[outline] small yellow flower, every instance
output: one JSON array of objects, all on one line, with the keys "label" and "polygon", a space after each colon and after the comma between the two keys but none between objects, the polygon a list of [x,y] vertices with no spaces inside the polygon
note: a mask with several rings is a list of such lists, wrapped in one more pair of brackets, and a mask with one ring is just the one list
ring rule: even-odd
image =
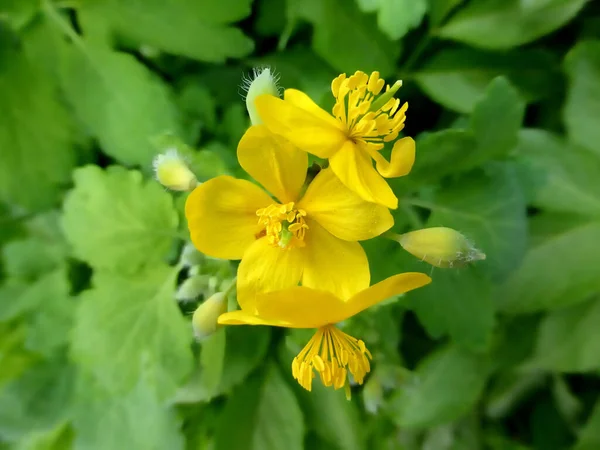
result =
[{"label": "small yellow flower", "polygon": [[[379,153],[385,142],[394,141],[404,126],[408,104],[400,105],[400,100],[392,97],[402,84],[398,81],[382,93],[385,82],[376,71],[369,75],[359,71],[348,78],[344,73],[332,81],[332,92],[336,100],[332,116],[313,102],[306,94],[294,89],[286,89],[283,100],[273,96],[259,96],[254,103],[264,124],[273,132],[286,138],[299,148],[322,158],[328,158],[333,171],[345,185],[366,200],[384,205],[393,209],[397,208],[398,200],[384,178],[404,176],[410,172],[415,158],[415,145],[413,139],[405,136],[394,144],[389,162]],[[372,160],[377,164],[375,170]]]},{"label": "small yellow flower", "polygon": [[365,201],[344,186],[330,169],[321,170],[302,194],[308,166],[308,156],[282,137],[270,133],[264,125],[251,127],[242,138],[238,147],[238,159],[242,168],[270,192],[276,199],[249,181],[220,176],[205,182],[191,193],[186,202],[186,213],[192,241],[198,250],[210,256],[231,260],[242,259],[238,271],[237,291],[240,304],[251,301],[256,294],[296,286],[300,282],[306,286],[324,289],[346,298],[366,288],[370,281],[368,261],[365,253],[358,241],[372,238],[388,230],[393,224],[393,219],[386,207]]},{"label": "small yellow flower", "polygon": [[428,284],[431,280],[427,275],[413,272],[395,275],[357,293],[346,300],[325,291],[302,287],[294,287],[261,295],[256,300],[253,310],[243,309],[223,314],[218,319],[218,324],[229,325],[264,325],[291,328],[317,328],[316,333],[309,342],[292,361],[292,374],[302,387],[310,391],[316,371],[325,386],[333,386],[336,390],[345,387],[348,397],[350,392],[348,381],[350,374],[358,384],[362,384],[366,375],[370,370],[371,355],[363,341],[350,336],[339,329],[335,324],[347,319],[372,306],[390,297],[401,294]]}]

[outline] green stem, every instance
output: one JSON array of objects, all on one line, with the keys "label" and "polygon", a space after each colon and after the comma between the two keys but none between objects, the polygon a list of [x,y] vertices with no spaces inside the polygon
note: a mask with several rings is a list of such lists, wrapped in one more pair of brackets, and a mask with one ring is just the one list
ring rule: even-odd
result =
[{"label": "green stem", "polygon": [[85,52],[85,46],[81,38],[69,24],[61,15],[56,9],[54,5],[48,0],[42,0],[42,8],[48,17],[72,42]]},{"label": "green stem", "polygon": [[388,231],[381,234],[381,238],[382,237],[395,241],[397,241],[400,239],[401,235],[393,232],[392,231]]},{"label": "green stem", "polygon": [[226,297],[233,291],[236,286],[237,278],[237,276],[233,278],[229,286],[223,291]]},{"label": "green stem", "polygon": [[410,55],[402,67],[402,72],[407,72],[413,68],[415,64],[422,55],[429,45],[432,39],[430,32],[429,30],[426,35],[420,40],[415,49]]},{"label": "green stem", "polygon": [[415,198],[405,198],[401,200],[405,204],[422,208],[432,210],[438,209],[438,206],[432,203]]}]

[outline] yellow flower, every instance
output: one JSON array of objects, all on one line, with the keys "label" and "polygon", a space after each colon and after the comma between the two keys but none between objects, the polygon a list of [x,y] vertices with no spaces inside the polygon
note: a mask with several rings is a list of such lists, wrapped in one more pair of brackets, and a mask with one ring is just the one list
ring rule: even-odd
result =
[{"label": "yellow flower", "polygon": [[[333,171],[345,185],[366,200],[384,205],[393,209],[397,208],[398,200],[382,176],[386,178],[404,176],[410,172],[415,158],[415,145],[413,139],[405,136],[394,144],[389,162],[379,153],[385,143],[395,140],[404,126],[408,104],[400,105],[400,100],[393,98],[394,94],[401,85],[400,80],[381,94],[385,81],[374,71],[370,76],[363,72],[358,71],[348,78],[344,73],[332,81],[332,92],[336,100],[332,116],[313,102],[306,94],[294,89],[286,89],[283,100],[273,96],[264,95],[256,98],[255,105],[263,122],[272,132],[283,136],[299,148],[322,158],[328,158]],[[373,166],[372,158],[376,163],[376,170]]]},{"label": "yellow flower", "polygon": [[218,317],[218,323],[225,325],[264,325],[291,328],[317,328],[316,334],[294,359],[292,365],[292,374],[301,386],[310,391],[315,370],[324,385],[339,389],[345,386],[349,396],[348,378],[350,374],[358,384],[362,384],[366,375],[370,370],[371,355],[363,342],[343,332],[335,325],[388,298],[424,286],[432,280],[423,273],[406,273],[395,275],[359,292],[346,300],[325,291],[302,287],[295,287],[258,296],[253,311],[245,309],[226,313]]},{"label": "yellow flower", "polygon": [[238,271],[238,301],[241,305],[253,299],[256,294],[296,286],[300,281],[305,286],[321,288],[346,298],[367,287],[370,281],[367,256],[358,241],[373,238],[393,226],[393,218],[386,208],[363,200],[345,187],[329,169],[321,170],[301,196],[307,171],[308,159],[306,154],[281,137],[270,133],[264,125],[251,127],[242,138],[238,147],[238,159],[242,168],[279,200],[275,200],[252,182],[221,176],[207,181],[192,192],[186,201],[186,213],[192,241],[198,250],[210,256],[233,260],[242,259]]}]

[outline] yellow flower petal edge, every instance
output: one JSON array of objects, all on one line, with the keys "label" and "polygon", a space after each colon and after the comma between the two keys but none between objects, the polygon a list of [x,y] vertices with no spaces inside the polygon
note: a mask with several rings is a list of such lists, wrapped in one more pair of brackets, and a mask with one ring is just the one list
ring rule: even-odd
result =
[{"label": "yellow flower petal edge", "polygon": [[366,240],[378,236],[391,228],[395,222],[387,207],[364,200],[344,185],[334,173],[332,168],[321,170],[310,184],[299,204],[300,208],[304,209],[311,218],[317,222],[333,235],[343,240],[352,241]]},{"label": "yellow flower petal edge", "polygon": [[[336,151],[344,142],[346,138],[342,130],[333,122],[325,120],[320,114],[315,114],[313,110],[301,108],[290,102],[271,96],[262,95],[258,97],[255,102],[257,109],[264,124],[268,127],[270,131],[287,139],[300,149],[322,158],[327,158]],[[319,108],[315,103],[314,108]]]},{"label": "yellow flower petal edge", "polygon": [[297,200],[305,180],[308,166],[308,157],[306,153],[298,149],[285,139],[272,133],[263,125],[250,127],[245,133],[238,144],[237,153],[238,161],[243,169],[256,180],[268,191],[274,195],[280,202],[287,203]]},{"label": "yellow flower petal edge", "polygon": [[213,257],[227,259],[241,259],[245,251],[256,239],[256,234],[261,231],[261,226],[257,223],[256,211],[269,205],[273,201],[264,191],[249,181],[236,179],[229,176],[218,176],[196,187],[186,200],[185,212],[192,242],[199,251]]},{"label": "yellow flower petal edge", "polygon": [[343,184],[362,198],[367,201],[379,204],[391,209],[396,209],[398,205],[398,200],[390,187],[387,183],[378,173],[373,166],[371,159],[365,150],[348,141],[344,146],[329,159],[330,167]]},{"label": "yellow flower petal edge", "polygon": [[350,336],[335,326],[336,323],[344,320],[392,296],[401,294],[426,285],[431,282],[430,276],[420,273],[403,273],[388,278],[372,286],[345,300],[325,291],[303,287],[295,287],[262,295],[257,298],[255,313],[242,310],[224,314],[217,319],[220,324],[239,325],[267,325],[291,328],[317,328],[315,335],[292,361],[292,374],[302,387],[310,391],[316,372],[325,386],[332,386],[335,390],[345,388],[347,398],[350,397],[349,376],[361,385],[370,369],[371,356],[363,341]]}]

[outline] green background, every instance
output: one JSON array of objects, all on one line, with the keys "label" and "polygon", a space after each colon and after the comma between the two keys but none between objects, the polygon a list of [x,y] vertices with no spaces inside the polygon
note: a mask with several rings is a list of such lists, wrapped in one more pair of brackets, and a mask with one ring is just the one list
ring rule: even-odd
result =
[{"label": "green background", "polygon": [[[600,3],[567,0],[0,0],[0,449],[177,449],[490,450],[600,449]],[[281,75],[281,86],[302,89],[328,109],[332,104],[329,84],[338,73],[379,70],[387,80],[404,79],[399,96],[410,105],[405,133],[417,139],[417,161],[411,175],[391,182],[400,200],[394,232],[441,224],[461,231],[487,254],[487,260],[461,269],[435,269],[403,252],[397,243],[381,238],[365,242],[374,282],[399,271],[418,270],[432,274],[433,284],[360,314],[343,325],[346,332],[363,339],[374,355],[373,372],[347,403],[342,392],[317,387],[305,393],[291,377],[291,360],[311,334],[258,327],[229,327],[200,343],[194,341],[189,317],[201,299],[231,282],[236,266],[182,250],[188,238],[183,209],[185,195],[172,195],[152,179],[152,156],[175,145],[187,156],[201,181],[223,173],[244,177],[235,159],[236,144],[249,124],[240,86],[243,73],[268,64]]]}]

